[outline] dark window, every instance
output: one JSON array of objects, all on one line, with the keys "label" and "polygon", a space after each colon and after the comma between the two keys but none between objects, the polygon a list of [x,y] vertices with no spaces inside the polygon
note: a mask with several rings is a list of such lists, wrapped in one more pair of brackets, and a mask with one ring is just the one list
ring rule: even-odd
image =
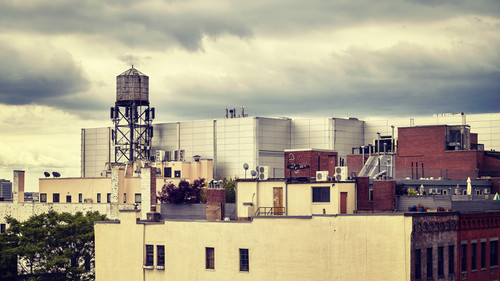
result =
[{"label": "dark window", "polygon": [[146,245],[146,258],[145,265],[148,266],[153,266],[154,262],[154,249],[153,245]]},{"label": "dark window", "polygon": [[498,240],[494,240],[496,241],[490,241],[490,267],[498,266]]},{"label": "dark window", "polygon": [[415,263],[415,279],[419,280],[420,278],[421,280],[421,251],[420,249],[416,249],[415,252],[415,257],[414,255]]},{"label": "dark window", "polygon": [[373,201],[373,189],[369,189],[369,196],[368,200],[371,201]]},{"label": "dark window", "polygon": [[124,193],[123,196],[123,203],[126,203],[126,193]]},{"label": "dark window", "polygon": [[177,170],[175,171],[174,172],[174,177],[176,178],[180,178],[181,176],[181,171]]},{"label": "dark window", "polygon": [[164,266],[165,264],[165,249],[164,245],[157,245],[157,266]]},{"label": "dark window", "polygon": [[426,266],[427,274],[427,278],[432,278],[433,276],[433,267],[432,248],[427,248]]},{"label": "dark window", "polygon": [[330,187],[312,187],[312,190],[313,202],[330,202]]},{"label": "dark window", "polygon": [[475,270],[477,269],[476,262],[477,258],[476,249],[476,243],[471,243],[471,270]]},{"label": "dark window", "polygon": [[441,245],[441,247],[438,247],[438,277],[443,277],[444,275],[444,249]]},{"label": "dark window", "polygon": [[240,271],[249,271],[249,253],[248,249],[239,249],[240,259]]},{"label": "dark window", "polygon": [[99,193],[97,193],[97,203],[101,203],[101,194]]},{"label": "dark window", "polygon": [[171,178],[172,176],[172,168],[170,167],[165,167],[164,170],[164,177],[166,177]]},{"label": "dark window", "polygon": [[66,203],[71,203],[72,202],[71,195],[67,195],[66,198]]},{"label": "dark window", "polygon": [[461,270],[462,272],[466,272],[467,270],[467,244],[465,243],[463,244],[461,244]]},{"label": "dark window", "polygon": [[450,245],[448,248],[448,270],[449,274],[453,274],[454,272],[455,266],[454,257],[455,259],[454,249],[454,245]]},{"label": "dark window", "polygon": [[40,193],[40,202],[47,202],[47,194],[45,193]]},{"label": "dark window", "polygon": [[107,193],[107,203],[111,203],[111,193]]},{"label": "dark window", "polygon": [[486,267],[486,242],[484,241],[482,242],[481,243],[481,268],[485,269]]},{"label": "dark window", "polygon": [[82,193],[79,193],[78,197],[79,203],[82,203],[83,201],[83,197]]},{"label": "dark window", "polygon": [[135,203],[141,203],[141,194],[140,193],[136,193],[135,196]]},{"label": "dark window", "polygon": [[214,269],[215,267],[214,250],[214,248],[208,247],[206,247],[206,269]]},{"label": "dark window", "polygon": [[6,224],[0,224],[0,233],[5,233],[6,231]]},{"label": "dark window", "polygon": [[60,202],[60,198],[59,193],[54,193],[53,196],[53,201],[54,203],[59,202]]}]

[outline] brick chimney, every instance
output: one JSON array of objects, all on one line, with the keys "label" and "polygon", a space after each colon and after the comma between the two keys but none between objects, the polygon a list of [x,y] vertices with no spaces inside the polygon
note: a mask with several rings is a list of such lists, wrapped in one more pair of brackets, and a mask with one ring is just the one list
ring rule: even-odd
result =
[{"label": "brick chimney", "polygon": [[224,208],[226,200],[226,194],[225,189],[221,188],[207,188],[206,205],[206,220],[220,220],[224,219]]},{"label": "brick chimney", "polygon": [[20,203],[24,202],[24,196],[25,176],[25,171],[18,170],[14,170],[13,179],[13,186],[12,190],[13,194],[13,203]]},{"label": "brick chimney", "polygon": [[[148,212],[153,211],[153,208],[156,204],[156,168],[152,167],[145,167],[141,169],[141,220],[148,220],[148,215],[147,217]],[[155,213],[157,208],[154,208]]]}]

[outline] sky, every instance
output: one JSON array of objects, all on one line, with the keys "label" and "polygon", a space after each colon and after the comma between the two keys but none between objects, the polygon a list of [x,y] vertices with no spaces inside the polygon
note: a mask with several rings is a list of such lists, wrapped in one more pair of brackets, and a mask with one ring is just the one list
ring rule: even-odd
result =
[{"label": "sky", "polygon": [[245,106],[245,112],[252,116],[350,117],[428,115],[453,112],[478,113],[499,112],[500,96],[500,2],[496,0],[385,0],[378,1],[318,0],[256,0],[252,1],[230,0],[172,0],[168,1],[96,0],[0,0],[0,178],[12,180],[12,170],[26,170],[27,190],[37,190],[37,177],[43,177],[43,171],[58,171],[65,177],[80,177],[80,128],[112,126],[108,113],[116,98],[116,76],[133,66],[150,78],[150,104],[157,109],[155,123],[225,117],[225,108]]}]

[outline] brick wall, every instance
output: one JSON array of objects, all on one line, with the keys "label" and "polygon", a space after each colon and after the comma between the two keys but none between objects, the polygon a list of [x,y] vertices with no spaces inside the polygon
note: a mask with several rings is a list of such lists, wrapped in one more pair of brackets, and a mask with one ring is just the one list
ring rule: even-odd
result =
[{"label": "brick wall", "polygon": [[369,201],[369,178],[367,177],[357,177],[356,179],[357,195],[357,205],[358,211],[373,211],[373,201]]},{"label": "brick wall", "polygon": [[373,181],[373,209],[376,211],[391,211],[395,210],[395,185],[396,187],[395,181]]},{"label": "brick wall", "polygon": [[[330,177],[334,177],[334,169],[338,164],[338,153],[331,151],[323,151],[306,150],[302,151],[286,151],[284,164],[285,177],[306,177],[311,178],[316,177],[316,171],[328,171]],[[292,169],[288,168],[288,164],[303,165],[308,165],[308,168],[300,169]]]}]

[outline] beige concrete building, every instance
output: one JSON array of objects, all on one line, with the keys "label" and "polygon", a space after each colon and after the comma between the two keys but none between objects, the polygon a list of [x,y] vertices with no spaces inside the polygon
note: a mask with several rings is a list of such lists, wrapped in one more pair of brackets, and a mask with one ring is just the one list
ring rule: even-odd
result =
[{"label": "beige concrete building", "polygon": [[182,179],[189,181],[201,178],[209,179],[213,178],[213,160],[202,160],[195,162],[175,162],[155,163],[149,168],[142,168],[135,165],[127,165],[110,167],[102,177],[82,178],[39,178],[39,202],[24,202],[24,185],[25,171],[14,171],[12,190],[13,196],[13,201],[0,201],[0,226],[6,227],[5,217],[10,215],[19,220],[23,221],[36,214],[40,214],[51,210],[74,213],[78,211],[84,212],[89,211],[97,211],[108,216],[108,218],[115,219],[119,218],[119,210],[124,210],[137,208],[142,210],[141,218],[146,219],[146,214],[155,202],[151,202],[151,183],[155,182],[156,193],[161,190],[164,184],[170,182],[176,184]]},{"label": "beige concrete building", "polygon": [[274,215],[297,216],[323,214],[352,214],[356,208],[356,186],[355,182],[311,181],[304,182],[283,179],[279,180],[268,180],[264,181],[246,180],[237,180],[237,208],[238,218],[245,219],[261,215]]}]

